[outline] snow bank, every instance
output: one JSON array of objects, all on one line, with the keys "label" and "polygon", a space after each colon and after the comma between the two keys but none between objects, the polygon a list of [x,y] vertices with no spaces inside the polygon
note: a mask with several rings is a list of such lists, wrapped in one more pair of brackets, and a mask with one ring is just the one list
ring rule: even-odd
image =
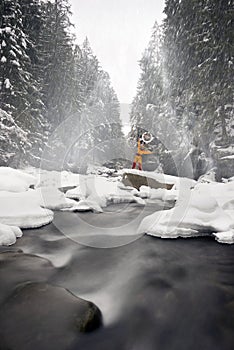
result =
[{"label": "snow bank", "polygon": [[32,228],[39,227],[45,225],[49,223],[53,220],[53,212],[47,209],[41,208],[38,194],[33,190],[29,190],[26,192],[17,193],[2,191],[0,193],[0,222],[7,225],[13,226],[17,226],[21,228]]},{"label": "snow bank", "polygon": [[2,245],[6,245],[8,246],[13,244],[16,242],[16,238],[20,237],[22,236],[22,232],[18,227],[14,226],[10,226],[3,224],[0,223],[0,246]]},{"label": "snow bank", "polygon": [[33,176],[25,173],[19,170],[7,167],[0,167],[0,191],[21,192],[23,192],[28,190],[30,186],[34,186],[36,183],[36,178]]},{"label": "snow bank", "polygon": [[155,213],[143,219],[138,231],[140,233],[144,232],[150,235],[165,238],[190,237],[213,233],[218,241],[224,243],[234,243],[233,231],[234,227],[234,182],[224,184],[218,183],[200,183],[196,185],[194,189],[180,193],[175,207],[169,210],[161,211]]}]

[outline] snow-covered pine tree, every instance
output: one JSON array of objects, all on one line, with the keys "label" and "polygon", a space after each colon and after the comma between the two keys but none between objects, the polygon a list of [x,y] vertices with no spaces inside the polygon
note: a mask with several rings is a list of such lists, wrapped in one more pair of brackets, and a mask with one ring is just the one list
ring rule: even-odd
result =
[{"label": "snow-covered pine tree", "polygon": [[92,131],[93,152],[94,160],[100,162],[116,158],[123,156],[124,150],[122,127],[120,116],[120,105],[116,94],[111,85],[110,78],[108,73],[100,69],[99,72],[97,81],[93,91],[90,97],[89,110],[89,116],[93,119],[92,124],[93,124]]},{"label": "snow-covered pine tree", "polygon": [[[131,128],[132,126],[131,137],[135,141],[145,131],[150,131],[154,136],[154,141],[157,150],[156,154],[163,163],[167,162],[168,157],[171,157],[168,152],[178,149],[178,142],[179,138],[175,130],[174,119],[173,121],[174,116],[171,112],[169,100],[167,100],[168,94],[168,84],[165,78],[164,69],[164,65],[162,45],[162,28],[155,22],[152,30],[152,34],[148,45],[140,61],[141,74],[138,82],[137,93],[132,103],[131,114]],[[154,158],[155,164],[158,163],[158,159]],[[153,163],[153,158],[151,160]]]},{"label": "snow-covered pine tree", "polygon": [[[205,8],[202,12],[200,21],[203,25],[202,39],[205,44],[203,46],[202,59],[198,65],[199,77],[203,77],[203,88],[199,95],[201,98],[201,93],[206,94],[208,100],[203,103],[209,106],[208,111],[211,113],[208,115],[206,128],[208,134],[212,133],[214,136],[209,140],[220,142],[228,145],[233,141],[234,133],[230,126],[233,124],[233,51],[233,1],[217,1],[205,0]],[[204,115],[208,114],[203,112]]]},{"label": "snow-covered pine tree", "polygon": [[82,67],[81,78],[81,84],[83,89],[83,93],[87,101],[90,95],[93,90],[98,78],[99,67],[99,63],[97,58],[94,54],[90,45],[88,38],[86,37],[82,45],[81,50],[81,58],[80,63]]},{"label": "snow-covered pine tree", "polygon": [[159,26],[156,21],[152,31],[152,35],[149,43],[140,61],[141,75],[139,81],[138,80],[137,93],[132,103],[131,116],[130,114],[133,133],[136,133],[136,129],[139,128],[145,129],[155,133],[154,126],[154,121],[158,116],[160,114],[163,103],[163,80],[161,48],[161,31]]},{"label": "snow-covered pine tree", "polygon": [[17,107],[17,112],[19,120],[23,120],[24,113],[28,106],[28,91],[30,84],[30,73],[28,72],[29,62],[29,58],[26,52],[27,44],[27,38],[23,30],[22,19],[22,14],[19,2],[11,0],[4,0],[1,2],[0,33],[0,60],[1,64],[0,77],[0,90],[1,96],[0,103],[1,103],[0,107],[10,114],[15,113]]},{"label": "snow-covered pine tree", "polygon": [[[22,155],[25,155],[25,150],[31,147],[31,145],[28,139],[28,136],[26,132],[20,128],[14,120],[12,116],[3,110],[0,109],[0,166],[4,166],[8,165],[13,166],[19,166],[22,159]],[[21,159],[19,159],[19,155],[21,155]]]},{"label": "snow-covered pine tree", "polygon": [[32,82],[29,93],[30,113],[34,122],[33,127],[30,131],[30,139],[32,146],[30,152],[31,159],[28,159],[30,163],[38,166],[40,163],[40,159],[46,140],[47,142],[49,124],[46,120],[46,109],[43,101],[42,86],[39,73],[40,59],[40,55],[38,47],[39,37],[44,25],[41,6],[41,2],[38,0],[21,0],[22,23],[23,25],[24,31],[28,39],[28,44],[26,50],[31,62],[30,70]]},{"label": "snow-covered pine tree", "polygon": [[[29,155],[40,148],[41,144],[40,140],[43,133],[43,118],[41,114],[42,104],[38,90],[37,82],[33,79],[32,70],[32,64],[29,52],[29,48],[31,44],[30,39],[25,30],[23,21],[24,15],[22,10],[21,1],[3,0],[1,3],[0,43],[0,61],[1,65],[0,76],[0,97],[1,109],[5,111],[13,117],[21,128],[28,133],[28,136],[31,140],[31,146],[27,151],[28,153],[26,157],[29,161]],[[26,156],[19,153],[18,158]]]},{"label": "snow-covered pine tree", "polygon": [[84,68],[82,62],[83,64],[82,50],[77,44],[74,49],[73,58],[72,69],[73,67],[73,80],[71,81],[72,89],[72,114],[77,113],[81,114],[83,107],[84,109],[85,99],[85,88],[83,85],[83,80]]},{"label": "snow-covered pine tree", "polygon": [[206,149],[210,142],[214,140],[217,136],[216,129],[219,134],[221,139],[227,139],[230,122],[230,118],[233,112],[232,106],[231,79],[231,72],[233,65],[231,50],[233,37],[232,30],[232,21],[231,17],[232,9],[231,1],[226,1],[194,0],[190,2],[183,0],[167,0],[165,9],[166,17],[164,26],[165,30],[165,47],[167,76],[170,83],[170,99],[176,114],[178,121],[178,127],[183,129],[188,135]]},{"label": "snow-covered pine tree", "polygon": [[[121,139],[123,136],[121,129],[122,125],[120,120],[119,103],[116,95],[111,85],[109,75],[102,70],[96,57],[93,53],[87,38],[86,38],[81,48],[81,58],[78,65],[78,72],[80,73],[79,88],[82,92],[83,104],[83,108],[80,115],[80,119],[77,125],[78,129],[73,130],[77,135],[77,141],[71,151],[71,158],[69,162],[73,168],[73,164],[80,169],[80,166],[85,167],[88,163],[97,162],[102,162],[108,159],[120,156],[123,149],[123,142]],[[122,148],[117,144],[122,143]]]},{"label": "snow-covered pine tree", "polygon": [[52,131],[72,113],[72,104],[73,68],[73,36],[70,29],[72,25],[70,21],[70,5],[68,4],[68,0],[55,0],[54,2],[48,1],[42,4],[42,15],[44,19],[43,29],[40,34],[38,46],[40,61],[40,79],[43,86],[43,101],[47,110],[47,119],[51,126]]}]

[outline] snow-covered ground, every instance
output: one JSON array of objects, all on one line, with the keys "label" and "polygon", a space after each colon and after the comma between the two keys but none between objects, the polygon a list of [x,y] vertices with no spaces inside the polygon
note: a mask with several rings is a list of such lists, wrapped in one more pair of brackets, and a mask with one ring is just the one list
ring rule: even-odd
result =
[{"label": "snow-covered ground", "polygon": [[[15,244],[16,238],[22,235],[21,229],[38,227],[50,223],[54,215],[52,210],[79,211],[91,210],[100,214],[106,206],[111,203],[134,202],[140,205],[144,205],[148,202],[160,201],[165,202],[176,202],[175,207],[169,210],[158,211],[144,219],[137,232],[165,238],[187,237],[213,234],[216,240],[221,243],[234,243],[234,183],[233,178],[227,180],[223,183],[214,182],[211,175],[204,176],[197,182],[193,180],[149,172],[127,169],[120,171],[118,177],[103,176],[103,168],[101,175],[96,175],[91,172],[87,175],[79,175],[64,171],[63,172],[47,171],[32,168],[22,171],[4,167],[0,167],[0,245]],[[127,172],[149,177],[162,183],[174,184],[171,190],[162,189],[153,189],[143,185],[139,191],[134,188],[124,186],[120,180],[122,173]],[[63,189],[65,193],[61,192],[58,188]]]}]

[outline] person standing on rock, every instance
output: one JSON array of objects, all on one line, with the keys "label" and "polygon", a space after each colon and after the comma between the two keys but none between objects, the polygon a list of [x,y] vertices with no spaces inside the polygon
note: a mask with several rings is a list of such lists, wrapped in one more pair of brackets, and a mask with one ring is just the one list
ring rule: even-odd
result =
[{"label": "person standing on rock", "polygon": [[137,148],[137,152],[134,158],[133,164],[132,165],[132,169],[135,169],[138,164],[138,170],[142,170],[142,155],[152,154],[154,152],[152,152],[145,147],[146,143],[144,140],[146,138],[147,140],[147,136],[148,134],[151,138],[151,135],[147,133],[143,133],[141,140],[140,138],[138,139]]}]

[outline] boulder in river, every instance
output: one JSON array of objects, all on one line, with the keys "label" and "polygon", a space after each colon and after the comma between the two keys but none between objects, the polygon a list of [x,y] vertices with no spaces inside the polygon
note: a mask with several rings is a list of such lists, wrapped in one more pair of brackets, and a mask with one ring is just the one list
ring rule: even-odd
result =
[{"label": "boulder in river", "polygon": [[174,186],[174,184],[164,183],[158,181],[154,179],[153,178],[138,174],[134,174],[130,172],[126,172],[123,174],[123,178],[122,181],[125,186],[131,186],[139,190],[141,186],[147,186],[152,188],[157,189],[161,188],[169,190]]},{"label": "boulder in river", "polygon": [[5,302],[1,307],[0,320],[0,328],[1,350],[12,349],[10,350],[20,349],[29,350],[33,349],[38,350],[64,350],[68,348],[76,338],[81,337],[81,333],[91,332],[101,326],[102,322],[102,316],[100,310],[92,303],[79,298],[66,289],[44,283],[27,283],[17,287],[13,293]]}]

